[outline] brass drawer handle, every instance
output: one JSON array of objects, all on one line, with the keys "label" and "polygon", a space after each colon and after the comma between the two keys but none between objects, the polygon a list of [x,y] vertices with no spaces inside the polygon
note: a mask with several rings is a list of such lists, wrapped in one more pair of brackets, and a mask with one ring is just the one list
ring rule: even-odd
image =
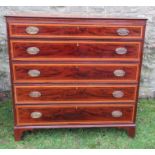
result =
[{"label": "brass drawer handle", "polygon": [[125,28],[121,28],[117,29],[117,34],[121,36],[125,36],[129,35],[129,30]]},{"label": "brass drawer handle", "polygon": [[40,75],[40,71],[35,69],[30,70],[28,71],[28,75],[31,77],[39,77]]},{"label": "brass drawer handle", "polygon": [[33,35],[38,33],[39,32],[39,28],[35,26],[28,26],[25,31],[26,31],[27,34],[32,34]]},{"label": "brass drawer handle", "polygon": [[28,54],[33,55],[37,55],[40,51],[40,49],[36,47],[28,47],[26,50]]},{"label": "brass drawer handle", "polygon": [[115,110],[117,111],[112,111],[112,113],[111,113],[113,117],[118,118],[123,116],[123,113],[121,111]]},{"label": "brass drawer handle", "polygon": [[121,55],[127,54],[127,49],[124,47],[119,47],[115,49],[116,54]]},{"label": "brass drawer handle", "polygon": [[41,93],[38,91],[33,91],[29,93],[29,96],[33,98],[37,98],[41,97]]},{"label": "brass drawer handle", "polygon": [[112,97],[118,98],[122,98],[124,96],[124,92],[120,91],[113,91],[112,95],[114,96]]},{"label": "brass drawer handle", "polygon": [[125,72],[124,70],[118,69],[119,70],[114,70],[113,74],[117,77],[124,77],[126,73]]},{"label": "brass drawer handle", "polygon": [[31,114],[31,118],[38,119],[36,118],[41,118],[42,117],[42,113],[40,112],[32,112]]}]

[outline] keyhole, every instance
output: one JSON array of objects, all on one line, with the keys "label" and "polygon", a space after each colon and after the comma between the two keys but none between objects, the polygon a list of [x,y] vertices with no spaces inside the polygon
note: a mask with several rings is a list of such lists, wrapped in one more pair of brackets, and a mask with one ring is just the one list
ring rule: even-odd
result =
[{"label": "keyhole", "polygon": [[76,46],[79,47],[79,43],[77,43]]},{"label": "keyhole", "polygon": [[79,66],[75,66],[76,69],[79,69]]},{"label": "keyhole", "polygon": [[81,29],[79,28],[81,27],[77,26],[77,30]]}]

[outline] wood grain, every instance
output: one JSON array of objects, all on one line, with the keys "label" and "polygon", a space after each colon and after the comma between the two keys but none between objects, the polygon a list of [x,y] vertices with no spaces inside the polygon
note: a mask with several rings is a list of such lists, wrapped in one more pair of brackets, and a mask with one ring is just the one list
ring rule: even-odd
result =
[{"label": "wood grain", "polygon": [[[129,106],[115,105],[111,105],[109,106],[105,105],[85,106],[87,105],[79,106],[51,106],[45,105],[47,106],[16,106],[18,119],[17,121],[17,125],[36,125],[40,124],[41,125],[53,124],[57,125],[59,124],[63,125],[67,124],[67,125],[88,124],[96,124],[111,123],[115,124],[116,123],[132,123],[133,119],[134,106],[128,105]],[[42,117],[37,119],[31,118],[31,113],[36,111],[42,113]],[[114,110],[120,111],[124,114],[120,117],[116,118],[112,116],[112,111],[116,111]]]},{"label": "wood grain", "polygon": [[[16,103],[25,104],[25,103],[30,104],[35,103],[33,104],[46,103],[66,103],[70,102],[71,103],[75,103],[80,101],[81,103],[88,102],[123,102],[128,101],[126,102],[131,102],[135,101],[136,91],[136,86],[127,86],[129,85],[119,86],[121,85],[115,86],[108,85],[106,86],[102,85],[96,86],[92,85],[88,85],[84,86],[85,85],[81,85],[73,86],[75,85],[69,86],[63,85],[52,86],[54,85],[48,86],[43,86],[39,85],[41,86],[16,86],[14,87],[15,91],[15,97]],[[112,93],[115,91],[122,91],[124,94],[124,96],[120,98],[115,98]],[[30,97],[29,94],[34,91],[41,92],[41,96],[39,97],[33,98],[35,97]]]},{"label": "wood grain", "polygon": [[[35,38],[40,37],[45,38],[43,37],[50,38],[54,37],[56,38],[60,38],[58,37],[65,38],[88,38],[86,37],[93,38],[112,38],[110,37],[117,38],[142,38],[143,27],[139,26],[116,26],[110,25],[112,26],[100,25],[76,25],[72,24],[68,25],[62,24],[63,25],[55,24],[29,24],[25,23],[25,24],[18,23],[16,24],[10,24],[10,36],[15,37],[31,37]],[[35,27],[39,28],[39,32],[35,35],[27,34],[26,31],[25,31],[28,26],[37,26]],[[119,36],[117,32],[117,30],[120,28],[125,28],[129,30],[129,35],[125,36]]]},{"label": "wood grain", "polygon": [[[26,83],[41,82],[53,82],[51,83],[58,82],[69,82],[69,83],[74,82],[78,83],[81,82],[110,82],[137,82],[139,68],[137,64],[62,64],[32,64],[28,63],[30,64],[15,64],[13,65],[14,75],[14,82],[22,82]],[[27,73],[31,70],[35,70],[34,69],[39,71],[40,75],[37,77],[32,77]],[[123,70],[126,74],[122,77],[117,77],[114,73],[115,70]]]},{"label": "wood grain", "polygon": [[[116,60],[120,61],[122,60],[126,60],[130,61],[139,60],[140,56],[141,48],[141,43],[139,42],[119,42],[91,41],[45,41],[27,40],[29,41],[21,40],[11,40],[11,55],[13,60],[18,60],[35,61],[58,60],[56,61],[65,60],[69,60],[67,61],[74,60],[99,60]],[[40,49],[39,53],[35,55],[31,55],[27,53],[27,49],[30,47],[36,47]],[[116,49],[120,47],[123,47],[127,49],[127,53],[125,54],[120,55],[116,53]]]}]

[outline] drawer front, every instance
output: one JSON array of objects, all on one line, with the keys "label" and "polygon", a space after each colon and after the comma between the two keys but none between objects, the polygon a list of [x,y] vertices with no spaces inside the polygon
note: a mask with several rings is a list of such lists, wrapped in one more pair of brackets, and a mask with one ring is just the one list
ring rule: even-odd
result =
[{"label": "drawer front", "polygon": [[15,91],[15,102],[21,104],[28,103],[26,104],[32,103],[36,104],[40,103],[44,104],[45,103],[66,103],[69,101],[75,103],[80,102],[93,102],[91,103],[98,102],[126,102],[131,102],[135,101],[136,98],[137,86],[126,86],[128,85],[120,86],[114,86],[108,85],[104,86],[100,85],[100,86],[89,85],[83,86],[85,85],[70,86],[62,85],[59,85],[55,86],[16,86],[14,87]]},{"label": "drawer front", "polygon": [[21,41],[11,40],[11,55],[13,60],[31,60],[36,61],[41,60],[45,61],[46,60],[55,60],[59,61],[66,60],[70,61],[77,60],[120,60],[118,61],[124,60],[128,60],[132,61],[141,59],[140,58],[141,46],[141,42],[109,42],[79,41],[34,41],[30,40],[26,41]]},{"label": "drawer front", "polygon": [[30,37],[37,38],[35,37],[58,38],[62,37],[67,38],[112,38],[110,37],[115,38],[142,38],[143,36],[143,26],[127,26],[119,25],[121,26],[109,25],[75,25],[69,24],[71,25],[65,24],[29,24],[15,23],[11,23],[9,26],[9,30],[11,38],[12,37]]},{"label": "drawer front", "polygon": [[88,82],[86,83],[93,82],[134,82],[138,81],[139,68],[137,64],[15,64],[13,65],[14,77],[14,82],[26,82],[30,83],[35,82],[53,82],[51,83],[58,82],[69,82],[67,83],[76,82],[78,83],[83,82]]},{"label": "drawer front", "polygon": [[51,106],[48,105],[44,106],[16,106],[17,120],[17,125],[39,125],[43,124],[44,125],[48,124],[55,125],[65,125],[86,124],[92,124],[117,123],[132,123],[133,121],[134,110],[134,106],[128,105],[129,106],[125,106],[119,105],[120,106],[114,105],[105,105],[85,106],[86,105],[80,106],[81,105],[75,106]]}]

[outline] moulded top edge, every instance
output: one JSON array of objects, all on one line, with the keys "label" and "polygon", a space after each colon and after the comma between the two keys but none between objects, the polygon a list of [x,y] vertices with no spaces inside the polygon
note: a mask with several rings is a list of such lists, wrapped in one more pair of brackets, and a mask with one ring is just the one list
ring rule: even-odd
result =
[{"label": "moulded top edge", "polygon": [[35,15],[33,14],[22,14],[18,15],[18,14],[5,15],[6,18],[10,17],[17,18],[46,18],[61,19],[92,19],[96,20],[94,19],[99,20],[99,19],[110,20],[149,20],[146,18],[140,18],[124,17],[117,17],[105,16],[107,17],[103,16],[105,17],[97,16],[90,16],[72,15],[73,16],[69,15],[70,16],[66,15],[57,15],[51,14],[53,15],[49,14],[48,15],[46,14],[47,15],[39,14],[39,13]]}]

